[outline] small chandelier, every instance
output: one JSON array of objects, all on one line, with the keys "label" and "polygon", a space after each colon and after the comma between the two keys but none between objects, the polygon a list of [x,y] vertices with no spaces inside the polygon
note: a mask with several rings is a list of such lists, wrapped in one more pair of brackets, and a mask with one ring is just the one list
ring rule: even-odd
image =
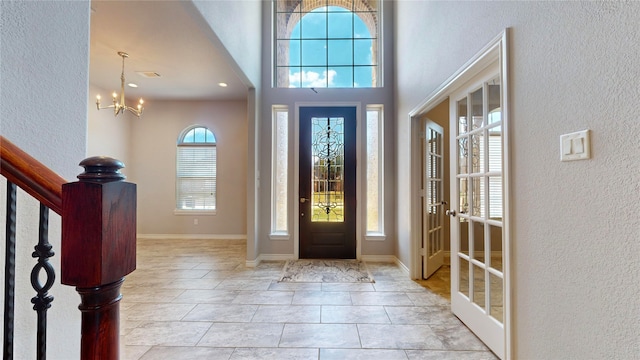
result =
[{"label": "small chandelier", "polygon": [[121,89],[120,98],[118,102],[118,94],[114,91],[112,95],[113,99],[113,104],[105,107],[101,107],[101,96],[97,95],[96,105],[98,110],[102,109],[113,108],[114,110],[114,116],[117,116],[127,110],[139,117],[141,116],[144,109],[143,106],[144,101],[140,98],[137,108],[126,106],[125,101],[125,97],[124,88],[125,84],[124,67],[124,60],[130,56],[126,53],[121,51],[117,54],[122,57]]}]

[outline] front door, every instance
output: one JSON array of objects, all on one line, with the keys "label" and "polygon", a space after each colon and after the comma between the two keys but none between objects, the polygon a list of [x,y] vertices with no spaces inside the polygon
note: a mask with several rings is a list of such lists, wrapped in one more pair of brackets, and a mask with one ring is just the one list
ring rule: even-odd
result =
[{"label": "front door", "polygon": [[443,175],[443,151],[444,135],[443,127],[430,120],[426,119],[423,127],[424,135],[422,143],[422,177],[423,181],[422,236],[423,278],[427,279],[443,265],[444,259],[444,213],[445,209]]},{"label": "front door", "polygon": [[356,255],[356,107],[300,107],[299,113],[300,129],[299,170],[299,258],[332,258],[355,259]]},{"label": "front door", "polygon": [[503,209],[507,199],[505,176],[505,156],[508,152],[505,140],[505,120],[503,113],[501,79],[497,64],[450,97],[451,160],[451,210],[447,212],[451,216],[451,296],[452,310],[500,359],[505,357],[505,274],[508,268],[502,264],[507,263],[505,248],[505,218],[508,214]]}]

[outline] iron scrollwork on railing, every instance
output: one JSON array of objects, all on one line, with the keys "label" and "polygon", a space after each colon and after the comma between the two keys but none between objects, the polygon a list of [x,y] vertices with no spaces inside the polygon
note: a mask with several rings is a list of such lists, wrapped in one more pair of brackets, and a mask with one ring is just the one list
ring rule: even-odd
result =
[{"label": "iron scrollwork on railing", "polygon": [[4,359],[13,359],[14,316],[15,286],[15,258],[16,236],[16,202],[17,186],[9,181],[7,181],[6,216],[6,231],[5,254],[5,271],[4,304],[4,330],[3,349]]},{"label": "iron scrollwork on railing", "polygon": [[[33,308],[37,313],[37,359],[46,359],[46,342],[47,310],[49,309],[54,298],[48,292],[54,284],[55,278],[55,272],[49,260],[54,254],[52,247],[48,240],[48,228],[49,208],[40,203],[39,240],[38,244],[34,247],[35,251],[32,253],[32,257],[39,259],[31,273],[31,284],[38,294],[30,300],[34,304]],[[40,273],[43,269],[45,273],[45,279],[44,286],[40,281]]]}]

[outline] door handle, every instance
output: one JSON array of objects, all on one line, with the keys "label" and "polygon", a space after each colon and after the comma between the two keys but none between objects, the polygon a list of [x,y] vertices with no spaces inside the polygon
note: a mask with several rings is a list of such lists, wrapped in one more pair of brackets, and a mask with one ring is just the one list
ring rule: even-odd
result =
[{"label": "door handle", "polygon": [[445,214],[448,216],[453,216],[454,218],[457,214],[455,210],[446,210]]},{"label": "door handle", "polygon": [[301,202],[299,203],[304,203],[309,201],[309,199],[304,197],[300,197],[299,201]]}]

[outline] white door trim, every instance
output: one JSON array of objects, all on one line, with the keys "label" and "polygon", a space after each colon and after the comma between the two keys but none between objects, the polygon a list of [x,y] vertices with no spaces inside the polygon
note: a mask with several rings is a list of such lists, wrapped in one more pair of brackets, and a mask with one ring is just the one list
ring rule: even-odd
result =
[{"label": "white door trim", "polygon": [[[510,125],[511,116],[509,96],[510,90],[508,76],[509,72],[508,63],[509,29],[507,28],[492,40],[409,113],[412,134],[411,157],[411,220],[410,235],[411,245],[410,270],[412,278],[417,279],[421,277],[420,234],[420,175],[419,166],[420,118],[429,111],[446,99],[455,91],[492,63],[499,62],[502,79],[502,97],[504,124],[504,147],[509,149]],[[509,201],[505,201],[503,222],[505,238],[503,242],[505,256],[503,260],[504,276],[504,313],[505,347],[504,352],[506,360],[512,358],[512,327],[511,304],[512,293],[511,276],[512,267],[510,262],[511,254],[511,207]],[[504,153],[504,191],[507,195],[506,199],[510,200],[510,159],[509,152]]]},{"label": "white door trim", "polygon": [[361,260],[362,238],[363,211],[360,205],[364,203],[362,190],[363,188],[362,165],[362,145],[363,137],[362,132],[364,128],[362,125],[362,106],[361,102],[295,102],[294,109],[294,118],[293,149],[293,192],[292,196],[293,202],[293,225],[294,259],[299,259],[299,226],[299,190],[300,186],[299,181],[299,155],[300,137],[299,111],[300,107],[356,107],[356,170],[356,258]]}]

